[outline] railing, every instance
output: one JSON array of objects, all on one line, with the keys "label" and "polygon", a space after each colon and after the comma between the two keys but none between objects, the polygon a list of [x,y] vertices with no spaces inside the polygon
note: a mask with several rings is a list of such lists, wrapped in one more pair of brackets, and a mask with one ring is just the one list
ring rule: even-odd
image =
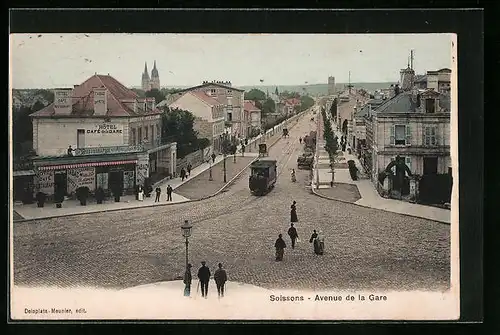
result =
[{"label": "railing", "polygon": [[73,154],[75,156],[79,156],[98,155],[107,154],[130,153],[134,153],[141,152],[145,150],[143,145],[127,145],[125,146],[118,146],[98,147],[80,148],[74,149]]}]

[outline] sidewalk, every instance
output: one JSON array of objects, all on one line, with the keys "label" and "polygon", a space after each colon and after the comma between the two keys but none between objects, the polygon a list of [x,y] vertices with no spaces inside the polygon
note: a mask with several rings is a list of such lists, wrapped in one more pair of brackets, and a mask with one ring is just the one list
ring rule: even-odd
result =
[{"label": "sidewalk", "polygon": [[[210,164],[206,162],[192,169],[190,177],[182,181],[180,177],[171,179],[167,178],[159,181],[153,185],[153,189],[159,186],[162,190],[160,202],[155,203],[155,193],[153,192],[149,198],[144,197],[144,201],[139,201],[135,199],[135,195],[122,196],[120,202],[116,202],[111,198],[99,205],[92,199],[88,199],[86,207],[81,205],[78,200],[65,200],[62,205],[62,208],[56,208],[54,203],[46,203],[44,208],[38,208],[36,203],[27,205],[20,203],[13,203],[13,217],[15,222],[24,220],[43,219],[66,216],[129,209],[158,206],[169,204],[175,204],[197,200],[195,199],[189,199],[174,192],[172,192],[172,202],[166,202],[166,189],[169,184],[174,190],[178,188],[209,169]],[[258,144],[262,141],[270,141],[273,143],[268,143],[268,149],[282,137],[277,136],[285,126],[306,114],[306,111],[298,115],[294,116],[280,124],[270,129],[264,134],[249,140],[244,156],[247,157],[258,157]],[[223,161],[223,155],[217,155],[215,161],[212,166]],[[238,145],[238,152],[237,156],[241,156],[241,145]]]},{"label": "sidewalk", "polygon": [[[446,209],[410,203],[408,202],[384,198],[379,195],[368,176],[363,173],[364,169],[356,156],[348,153],[349,144],[342,156],[337,161],[346,162],[353,159],[360,173],[360,178],[354,182],[351,178],[348,168],[341,169],[335,167],[334,184],[341,184],[356,185],[361,199],[352,203],[362,206],[402,214],[434,220],[449,223],[451,222],[451,211]],[[333,200],[349,202],[327,194],[335,191],[330,186],[332,176],[329,166],[328,156],[324,149],[320,149],[317,155],[314,171],[314,178],[311,186],[314,193],[321,197]],[[337,129],[336,125],[332,122],[332,127],[337,136],[340,138],[341,134]],[[317,132],[321,139],[319,140],[320,146],[324,146],[324,140],[322,140],[322,132]],[[315,186],[319,180],[319,187]],[[319,129],[322,130],[322,124]],[[332,189],[332,192],[327,191]]]}]

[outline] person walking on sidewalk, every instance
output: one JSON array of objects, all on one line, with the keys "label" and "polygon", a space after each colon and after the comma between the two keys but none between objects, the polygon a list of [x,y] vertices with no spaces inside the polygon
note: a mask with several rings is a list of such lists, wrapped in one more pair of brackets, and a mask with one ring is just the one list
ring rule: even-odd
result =
[{"label": "person walking on sidewalk", "polygon": [[180,172],[180,176],[182,181],[184,181],[184,180],[186,177],[186,171],[183,167]]},{"label": "person walking on sidewalk", "polygon": [[201,262],[202,265],[199,270],[198,272],[198,276],[200,283],[202,293],[202,297],[207,298],[208,290],[208,285],[211,274],[209,269],[206,265],[206,264],[205,260]]},{"label": "person walking on sidewalk", "polygon": [[190,177],[190,172],[191,174],[192,166],[190,162],[187,166],[187,177]]},{"label": "person walking on sidewalk", "polygon": [[289,229],[288,230],[288,235],[290,236],[292,249],[296,248],[295,247],[295,243],[298,238],[298,234],[296,228],[295,228],[293,223],[291,223],[291,225]]},{"label": "person walking on sidewalk", "polygon": [[158,186],[155,191],[156,191],[156,195],[155,202],[160,202],[161,188]]},{"label": "person walking on sidewalk", "polygon": [[168,184],[167,189],[167,201],[172,201],[172,194],[173,190],[170,184],[169,186]]},{"label": "person walking on sidewalk", "polygon": [[291,204],[290,220],[292,223],[297,222],[298,222],[298,219],[296,211],[296,201],[293,201],[292,206]]},{"label": "person walking on sidewalk", "polygon": [[317,230],[313,230],[313,232],[310,238],[309,243],[313,243],[313,250],[315,254],[318,254],[318,243],[316,239],[317,239],[318,235],[316,231]]},{"label": "person walking on sidewalk", "polygon": [[215,272],[214,275],[214,279],[216,283],[219,298],[224,297],[224,287],[227,280],[227,276],[226,272],[222,267],[222,263],[218,263],[218,268]]},{"label": "person walking on sidewalk", "polygon": [[279,234],[278,238],[275,243],[276,255],[276,261],[282,261],[283,259],[284,254],[284,250],[286,247],[285,241],[283,240],[282,235],[283,234]]},{"label": "person walking on sidewalk", "polygon": [[302,144],[302,137],[299,137],[299,144]]},{"label": "person walking on sidewalk", "polygon": [[216,162],[215,161],[216,156],[215,153],[212,153],[211,157],[212,159],[212,163]]},{"label": "person walking on sidewalk", "polygon": [[191,269],[192,265],[189,263],[188,262],[187,267],[184,276],[183,283],[185,284],[184,295],[185,296],[189,297],[190,296],[190,292],[192,279]]}]

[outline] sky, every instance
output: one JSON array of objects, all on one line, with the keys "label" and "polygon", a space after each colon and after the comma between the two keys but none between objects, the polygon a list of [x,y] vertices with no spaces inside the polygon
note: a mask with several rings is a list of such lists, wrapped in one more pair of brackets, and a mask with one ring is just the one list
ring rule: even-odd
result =
[{"label": "sky", "polygon": [[269,85],[295,85],[327,83],[328,76],[334,76],[337,83],[347,83],[351,72],[351,82],[395,82],[399,80],[399,71],[407,66],[410,50],[414,50],[414,68],[417,74],[432,70],[451,67],[451,48],[452,34],[84,34],[10,34],[11,86],[15,89],[69,87],[81,83],[94,74],[109,74],[128,87],[141,87],[141,77],[146,61],[150,73],[155,59],[162,86],[195,86],[206,80],[231,81],[234,86]]}]

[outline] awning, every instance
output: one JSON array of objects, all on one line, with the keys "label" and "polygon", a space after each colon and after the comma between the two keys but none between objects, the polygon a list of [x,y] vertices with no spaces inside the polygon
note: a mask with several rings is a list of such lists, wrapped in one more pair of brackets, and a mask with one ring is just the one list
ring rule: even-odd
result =
[{"label": "awning", "polygon": [[66,164],[62,165],[40,166],[39,169],[41,170],[48,170],[69,169],[83,167],[109,166],[119,165],[130,164],[136,164],[138,160],[124,160],[126,161],[122,161],[100,162],[88,163]]}]

